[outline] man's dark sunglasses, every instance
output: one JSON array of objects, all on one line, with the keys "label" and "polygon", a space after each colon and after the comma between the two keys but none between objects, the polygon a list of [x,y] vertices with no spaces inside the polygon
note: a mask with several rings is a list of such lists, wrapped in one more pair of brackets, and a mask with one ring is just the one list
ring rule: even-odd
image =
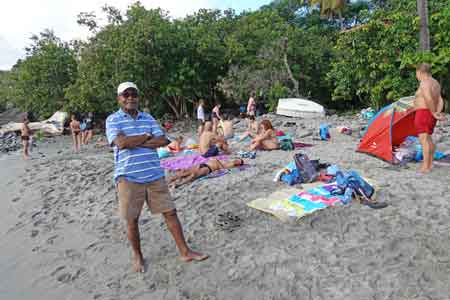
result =
[{"label": "man's dark sunglasses", "polygon": [[136,98],[138,97],[138,91],[136,90],[127,90],[120,94],[125,98],[127,98],[131,96],[131,97]]}]

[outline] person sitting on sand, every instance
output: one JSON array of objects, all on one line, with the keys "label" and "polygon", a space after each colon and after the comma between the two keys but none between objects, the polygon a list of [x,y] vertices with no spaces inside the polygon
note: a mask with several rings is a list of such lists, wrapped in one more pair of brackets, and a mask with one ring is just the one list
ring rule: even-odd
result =
[{"label": "person sitting on sand", "polygon": [[178,136],[177,138],[170,143],[167,147],[167,149],[171,152],[179,152],[183,150],[182,144],[184,139],[183,136]]},{"label": "person sitting on sand", "polygon": [[219,152],[222,151],[227,154],[229,152],[229,148],[227,143],[223,137],[217,135],[211,131],[207,131],[208,128],[206,122],[204,131],[200,137],[199,142],[199,146],[200,154],[204,157],[210,157],[219,155]]},{"label": "person sitting on sand", "polygon": [[81,136],[81,132],[80,123],[77,119],[75,115],[72,115],[71,118],[70,127],[72,135],[73,145],[74,151],[79,152],[80,150],[80,146],[82,142]]},{"label": "person sitting on sand", "polygon": [[248,120],[247,127],[248,125],[248,131],[247,131],[241,136],[240,141],[242,141],[248,137],[254,138],[257,136],[258,132],[258,123],[253,115],[249,115],[251,116],[246,116]]},{"label": "person sitting on sand", "polygon": [[23,123],[21,127],[21,138],[24,149],[23,155],[25,160],[29,159],[29,155],[30,141],[31,131],[28,125],[29,123],[28,117],[25,116],[23,119]]},{"label": "person sitting on sand", "polygon": [[252,141],[250,147],[251,150],[272,150],[279,149],[279,143],[277,137],[276,139],[276,134],[270,121],[268,120],[263,120],[259,125],[259,133]]},{"label": "person sitting on sand", "polygon": [[220,132],[221,134],[224,138],[226,140],[230,139],[234,137],[233,123],[231,119],[230,115],[226,115],[223,120],[220,121]]},{"label": "person sitting on sand", "polygon": [[207,175],[215,171],[223,169],[230,169],[235,167],[242,166],[245,162],[241,159],[235,159],[227,161],[220,161],[217,159],[211,159],[206,163],[204,163],[197,166],[192,167],[188,169],[178,171],[175,175],[168,179],[169,186],[175,188],[179,186],[187,183],[192,182],[196,179]]},{"label": "person sitting on sand", "polygon": [[213,125],[211,121],[207,121],[204,123],[204,127],[202,133],[207,132],[211,132],[212,134],[213,130]]}]

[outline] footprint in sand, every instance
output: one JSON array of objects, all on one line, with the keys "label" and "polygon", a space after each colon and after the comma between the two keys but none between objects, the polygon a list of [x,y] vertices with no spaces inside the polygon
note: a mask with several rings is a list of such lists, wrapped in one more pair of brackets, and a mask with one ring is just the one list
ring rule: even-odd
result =
[{"label": "footprint in sand", "polygon": [[20,200],[20,197],[16,197],[11,200],[12,202],[16,202]]},{"label": "footprint in sand", "polygon": [[32,230],[31,232],[31,236],[32,238],[36,237],[39,233],[39,231],[37,230]]}]

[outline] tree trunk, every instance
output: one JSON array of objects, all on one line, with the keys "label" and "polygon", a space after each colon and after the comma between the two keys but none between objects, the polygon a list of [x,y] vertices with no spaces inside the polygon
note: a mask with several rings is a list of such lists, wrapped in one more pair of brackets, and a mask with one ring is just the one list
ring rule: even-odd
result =
[{"label": "tree trunk", "polygon": [[428,24],[428,0],[417,0],[417,8],[418,14],[420,18],[420,46],[419,50],[422,51],[429,51],[430,49],[430,34]]},{"label": "tree trunk", "polygon": [[340,26],[341,31],[344,31],[346,29],[344,23],[344,19],[342,15],[342,11],[340,8],[338,11],[338,14]]},{"label": "tree trunk", "polygon": [[288,74],[288,76],[292,82],[294,86],[294,92],[296,97],[299,98],[300,98],[299,88],[299,84],[297,80],[295,79],[293,75],[290,67],[288,62],[287,55],[287,43],[288,39],[286,37],[283,41],[284,50],[284,54],[283,59],[286,70]]},{"label": "tree trunk", "polygon": [[[180,119],[181,114],[179,109],[177,101],[176,96],[172,97],[164,97],[165,100],[169,106],[172,110],[175,115],[176,120],[177,119]],[[173,102],[172,100],[171,98],[173,98]]]}]

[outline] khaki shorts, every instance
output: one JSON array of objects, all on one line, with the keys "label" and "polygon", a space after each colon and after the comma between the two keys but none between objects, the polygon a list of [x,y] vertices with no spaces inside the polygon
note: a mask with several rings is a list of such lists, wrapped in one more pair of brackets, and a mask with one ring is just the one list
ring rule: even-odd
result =
[{"label": "khaki shorts", "polygon": [[175,205],[169,193],[167,184],[164,178],[145,184],[140,184],[131,182],[124,179],[119,179],[117,186],[117,190],[119,201],[119,213],[122,218],[126,220],[135,219],[139,217],[145,202],[147,204],[152,214],[157,214],[171,211],[175,209]]}]

